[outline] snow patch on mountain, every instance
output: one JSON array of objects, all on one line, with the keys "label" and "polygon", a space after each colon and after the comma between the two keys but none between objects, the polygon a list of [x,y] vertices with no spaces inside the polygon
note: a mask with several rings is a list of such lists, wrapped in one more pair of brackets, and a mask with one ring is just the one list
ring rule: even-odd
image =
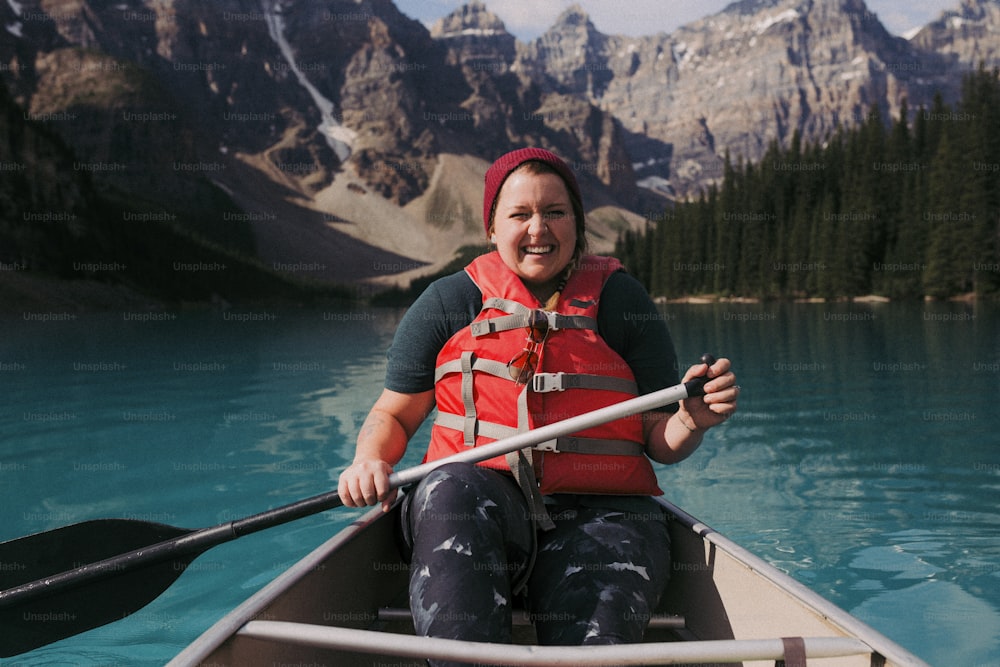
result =
[{"label": "snow patch on mountain", "polygon": [[295,75],[301,86],[309,93],[320,112],[322,121],[317,128],[342,163],[350,157],[355,133],[338,122],[334,112],[334,104],[319,91],[308,79],[296,61],[294,53],[285,36],[285,24],[281,13],[280,0],[277,0],[264,7],[264,14],[270,36],[279,48],[290,69]]}]

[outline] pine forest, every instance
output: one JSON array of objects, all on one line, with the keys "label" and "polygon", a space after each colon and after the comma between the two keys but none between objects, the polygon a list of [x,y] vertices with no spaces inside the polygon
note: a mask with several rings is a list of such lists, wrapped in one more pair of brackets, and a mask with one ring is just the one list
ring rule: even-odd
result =
[{"label": "pine forest", "polygon": [[720,298],[743,297],[764,299],[851,298],[874,295],[897,299],[946,298],[970,295],[994,297],[1000,294],[1000,72],[981,67],[963,78],[961,99],[953,109],[937,97],[931,107],[910,112],[904,101],[897,118],[887,118],[874,107],[858,126],[837,131],[821,144],[805,145],[795,135],[785,148],[773,142],[759,164],[735,162],[727,155],[723,179],[692,201],[680,202],[642,231],[621,234],[615,253],[655,296],[672,299],[706,295]]}]

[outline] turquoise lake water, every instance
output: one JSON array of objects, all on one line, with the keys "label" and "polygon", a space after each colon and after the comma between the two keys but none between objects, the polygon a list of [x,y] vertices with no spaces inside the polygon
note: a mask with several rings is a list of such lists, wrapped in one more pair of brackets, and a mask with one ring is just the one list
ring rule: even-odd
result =
[{"label": "turquoise lake water", "polygon": [[[685,462],[659,471],[668,498],[935,665],[1000,666],[1000,311],[994,306],[950,304],[823,304],[669,305],[662,308],[682,360],[693,363],[704,350],[733,358],[743,389],[740,414],[708,435],[701,449]],[[355,434],[381,386],[385,351],[402,311],[377,309],[351,312],[235,311],[176,315],[27,313],[0,318],[0,541],[89,519],[127,517],[199,529],[330,490],[352,454]],[[160,665],[168,660],[210,624],[359,514],[341,508],[207,550],[159,599],[129,618],[11,659],[1,665]],[[403,465],[418,463],[429,428],[418,434]]]}]

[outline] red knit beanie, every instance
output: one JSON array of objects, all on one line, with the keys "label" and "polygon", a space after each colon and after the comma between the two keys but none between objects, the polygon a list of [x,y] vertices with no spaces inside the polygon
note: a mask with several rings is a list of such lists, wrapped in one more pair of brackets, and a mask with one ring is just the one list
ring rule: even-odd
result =
[{"label": "red knit beanie", "polygon": [[488,235],[490,224],[490,215],[496,199],[503,184],[512,171],[524,163],[530,161],[538,161],[546,164],[553,168],[562,178],[571,194],[575,196],[578,201],[582,199],[578,183],[572,171],[566,163],[552,152],[539,148],[530,147],[512,151],[498,158],[485,173],[485,187],[483,205],[483,216],[485,230]]}]

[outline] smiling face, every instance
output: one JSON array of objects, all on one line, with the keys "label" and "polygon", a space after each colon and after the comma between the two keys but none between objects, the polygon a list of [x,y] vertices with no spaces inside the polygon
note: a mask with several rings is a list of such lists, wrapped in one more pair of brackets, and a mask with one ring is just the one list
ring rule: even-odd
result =
[{"label": "smiling face", "polygon": [[574,257],[577,245],[577,223],[569,193],[561,177],[554,173],[533,173],[522,168],[513,172],[504,183],[497,198],[493,222],[496,248],[504,262],[542,302],[555,289],[565,269]]}]

